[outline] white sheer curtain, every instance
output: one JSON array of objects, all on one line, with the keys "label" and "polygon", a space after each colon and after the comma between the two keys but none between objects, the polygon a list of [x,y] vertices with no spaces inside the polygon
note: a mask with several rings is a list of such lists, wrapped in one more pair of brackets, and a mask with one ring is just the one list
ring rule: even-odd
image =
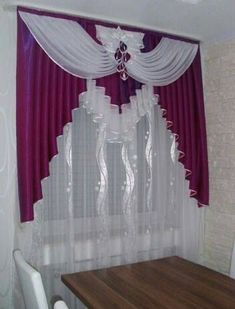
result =
[{"label": "white sheer curtain", "polygon": [[[195,205],[196,201],[189,197],[188,183],[184,178],[185,172],[183,166],[178,163],[177,158],[178,154],[174,137],[166,128],[166,124],[159,106],[155,105],[145,116],[141,117],[136,126],[131,140],[115,142],[111,142],[105,139],[102,123],[95,123],[93,115],[87,113],[87,109],[79,108],[73,112],[73,124],[68,124],[64,129],[64,135],[58,138],[59,155],[53,158],[50,166],[51,176],[43,181],[43,190],[44,198],[39,205],[35,205],[36,217],[34,222],[24,225],[22,230],[18,229],[18,241],[26,256],[41,271],[48,298],[54,295],[60,295],[68,304],[72,308],[78,308],[82,306],[60,280],[60,274],[65,273],[159,258],[172,255],[178,255],[194,261],[198,261],[199,249],[200,223],[201,210]],[[32,238],[26,238],[31,234]]]}]

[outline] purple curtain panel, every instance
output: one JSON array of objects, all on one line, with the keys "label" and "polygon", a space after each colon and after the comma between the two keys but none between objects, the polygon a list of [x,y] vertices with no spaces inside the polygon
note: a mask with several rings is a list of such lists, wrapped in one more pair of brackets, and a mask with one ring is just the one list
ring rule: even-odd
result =
[{"label": "purple curtain panel", "polygon": [[[86,90],[85,80],[73,76],[64,71],[49,58],[37,43],[18,14],[17,63],[17,154],[20,213],[21,222],[32,221],[34,217],[33,204],[42,198],[41,180],[49,175],[49,162],[58,152],[56,138],[63,133],[63,126],[72,121],[72,109],[79,107],[78,97],[80,93]],[[209,205],[208,165],[206,133],[203,94],[200,55],[199,51],[193,63],[180,79],[168,86],[160,87],[155,87],[155,93],[160,95],[160,106],[165,111],[164,115],[169,129],[176,134],[180,156],[179,160],[185,167],[185,177],[189,180],[191,196],[196,197],[199,206]],[[118,72],[108,77],[97,79],[97,85],[106,87],[106,94],[110,96],[113,104],[118,105],[121,113],[121,105],[129,102],[129,97],[135,94],[135,90],[141,87],[140,83],[130,78],[126,81],[122,81]],[[42,12],[23,8],[17,9],[43,15],[47,15],[76,20],[95,40],[95,24],[101,24],[106,26],[117,27],[116,25],[74,17]],[[145,47],[144,51],[149,51],[157,45],[163,35],[160,33],[123,26],[124,30],[141,31],[145,33],[144,41]],[[173,36],[164,34],[164,36],[177,38]]]}]

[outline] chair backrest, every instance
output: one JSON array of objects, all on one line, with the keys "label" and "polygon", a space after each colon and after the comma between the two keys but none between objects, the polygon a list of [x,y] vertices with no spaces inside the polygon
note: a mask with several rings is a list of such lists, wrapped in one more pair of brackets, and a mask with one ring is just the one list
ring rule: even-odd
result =
[{"label": "chair backrest", "polygon": [[230,272],[230,276],[231,278],[235,279],[235,242],[234,240],[233,250],[231,260]]},{"label": "chair backrest", "polygon": [[25,303],[27,309],[48,309],[48,305],[40,273],[25,261],[22,255],[20,250],[14,250],[13,254],[16,266],[17,271],[22,289]]},{"label": "chair backrest", "polygon": [[64,301],[60,300],[58,301],[54,304],[54,309],[69,309]]}]

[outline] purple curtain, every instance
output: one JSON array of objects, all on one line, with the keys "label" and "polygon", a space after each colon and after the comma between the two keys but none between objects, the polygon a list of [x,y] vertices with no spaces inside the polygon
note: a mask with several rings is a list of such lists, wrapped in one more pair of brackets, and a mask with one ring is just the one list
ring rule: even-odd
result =
[{"label": "purple curtain", "polygon": [[[85,81],[75,77],[65,72],[54,63],[50,59],[38,45],[24,23],[18,15],[17,75],[17,145],[18,179],[21,222],[34,220],[33,204],[42,198],[41,180],[49,175],[49,162],[58,152],[56,140],[57,136],[62,134],[64,125],[72,120],[72,109],[79,107],[78,94],[86,90]],[[205,121],[200,56],[199,51],[193,63],[180,79],[168,86],[155,88],[155,92],[160,95],[160,105],[164,109],[168,127],[175,133],[178,140],[180,155],[179,161],[184,165],[186,172],[186,177],[189,181],[191,193],[198,201],[199,206],[208,204],[208,173],[207,150]],[[112,98],[112,104],[119,105],[121,113],[121,105],[129,102],[129,96],[134,95],[136,89],[140,88],[141,84],[130,78],[124,82],[120,78],[118,73],[111,76],[102,78],[97,80],[97,84],[106,88],[106,94]],[[95,40],[95,24],[101,24],[107,26],[117,26],[101,22],[82,19],[81,18],[41,12],[21,8],[17,9],[39,14],[62,17],[78,21]],[[149,51],[157,45],[163,35],[159,32],[145,31],[145,51]],[[127,27],[122,28],[134,31],[140,30]]]}]

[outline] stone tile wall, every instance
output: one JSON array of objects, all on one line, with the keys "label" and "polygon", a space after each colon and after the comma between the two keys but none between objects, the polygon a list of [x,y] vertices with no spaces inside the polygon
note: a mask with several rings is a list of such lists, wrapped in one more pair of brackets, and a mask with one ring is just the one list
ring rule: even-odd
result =
[{"label": "stone tile wall", "polygon": [[207,266],[223,273],[229,273],[232,249],[235,236],[235,40],[232,42],[228,42],[209,45],[203,47],[204,63],[204,81],[205,103],[207,127],[209,161],[210,181],[210,207],[206,209],[205,214],[203,263]]}]

